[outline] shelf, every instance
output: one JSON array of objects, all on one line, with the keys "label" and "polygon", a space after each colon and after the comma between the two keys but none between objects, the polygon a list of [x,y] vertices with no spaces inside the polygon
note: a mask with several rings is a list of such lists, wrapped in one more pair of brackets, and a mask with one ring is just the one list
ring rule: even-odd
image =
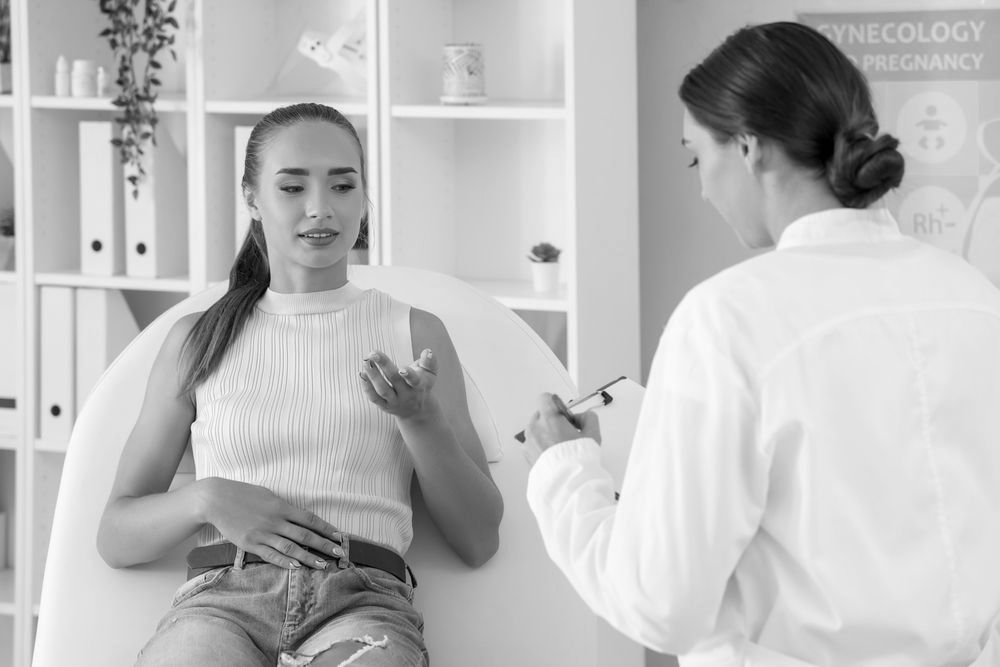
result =
[{"label": "shelf", "polygon": [[17,282],[17,276],[16,272],[12,271],[0,271],[0,284],[13,284]]},{"label": "shelf", "polygon": [[6,434],[0,434],[0,451],[16,451],[19,437]]},{"label": "shelf", "polygon": [[487,104],[477,105],[409,104],[394,104],[391,109],[392,116],[396,118],[470,119],[523,120],[562,120],[566,118],[566,108],[562,102],[533,102],[502,100],[496,100]]},{"label": "shelf", "polygon": [[304,95],[295,97],[278,97],[254,99],[230,99],[210,100],[206,101],[206,111],[210,113],[223,114],[232,114],[263,115],[279,107],[306,101],[321,103],[335,108],[346,116],[362,116],[368,113],[368,103],[362,99],[326,98],[313,98]]},{"label": "shelf", "polygon": [[[31,98],[32,107],[40,109],[75,110],[107,110],[114,111],[118,109],[111,103],[112,97],[62,97],[43,95],[36,95]],[[157,112],[184,112],[187,107],[185,97],[181,94],[159,96],[156,103]]]},{"label": "shelf", "polygon": [[8,93],[6,94],[0,94],[0,108],[12,108],[14,105],[14,96]]},{"label": "shelf", "polygon": [[531,281],[484,281],[463,279],[468,283],[483,292],[496,299],[507,307],[515,310],[565,312],[569,311],[569,301],[566,286],[561,284],[556,294],[540,294],[534,291]]},{"label": "shelf", "polygon": [[50,285],[144,291],[186,293],[191,291],[191,281],[185,277],[153,278],[140,278],[120,275],[108,276],[84,275],[77,273],[40,273],[35,276],[35,282],[39,285]]},{"label": "shelf", "polygon": [[67,452],[68,442],[64,440],[45,440],[38,438],[35,442],[35,451],[49,453],[64,454]]},{"label": "shelf", "polygon": [[15,570],[12,568],[0,569],[0,615],[13,615],[15,611],[14,596]]}]

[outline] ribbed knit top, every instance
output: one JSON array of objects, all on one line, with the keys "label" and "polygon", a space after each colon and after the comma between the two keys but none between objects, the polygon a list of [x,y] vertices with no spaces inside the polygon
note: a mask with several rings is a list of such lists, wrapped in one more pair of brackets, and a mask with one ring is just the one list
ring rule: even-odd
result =
[{"label": "ribbed knit top", "polygon": [[[267,291],[224,356],[219,368],[196,389],[197,418],[190,431],[197,478],[220,477],[263,486],[297,507],[311,511],[343,531],[405,553],[412,538],[412,513],[409,491],[414,466],[393,418],[370,403],[363,393],[358,375],[364,356],[379,349],[401,366],[413,363],[408,306],[377,290],[363,290],[349,283],[341,288],[322,292],[289,294]],[[213,526],[206,526],[199,537],[200,544],[210,544],[224,539]]]}]

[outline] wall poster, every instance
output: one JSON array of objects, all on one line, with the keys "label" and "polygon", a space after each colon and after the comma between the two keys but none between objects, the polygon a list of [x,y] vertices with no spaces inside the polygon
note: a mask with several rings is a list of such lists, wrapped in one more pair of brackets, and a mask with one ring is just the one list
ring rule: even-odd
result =
[{"label": "wall poster", "polygon": [[819,30],[841,48],[864,73],[870,82],[881,129],[901,139],[900,149],[906,159],[906,174],[901,188],[886,200],[903,232],[964,256],[1000,286],[1000,9],[830,13],[800,13],[798,20]]}]

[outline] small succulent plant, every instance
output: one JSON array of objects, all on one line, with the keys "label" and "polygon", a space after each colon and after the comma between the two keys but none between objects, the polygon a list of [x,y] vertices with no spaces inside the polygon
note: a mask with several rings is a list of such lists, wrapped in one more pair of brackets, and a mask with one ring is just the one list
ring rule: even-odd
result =
[{"label": "small succulent plant", "polygon": [[562,250],[549,243],[543,242],[532,247],[527,259],[533,262],[542,263],[557,262],[560,254]]}]

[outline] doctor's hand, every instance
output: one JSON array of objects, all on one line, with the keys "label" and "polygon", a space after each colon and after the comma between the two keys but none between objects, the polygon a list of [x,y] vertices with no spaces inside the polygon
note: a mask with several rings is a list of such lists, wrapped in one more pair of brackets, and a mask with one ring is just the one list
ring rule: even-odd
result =
[{"label": "doctor's hand", "polygon": [[437,360],[430,350],[424,349],[414,363],[404,368],[399,368],[385,353],[378,351],[372,352],[362,362],[362,368],[359,374],[363,391],[368,400],[385,412],[402,419],[419,416],[428,404],[431,390],[436,382],[438,370]]},{"label": "doctor's hand", "polygon": [[545,393],[538,397],[538,411],[534,414],[525,430],[524,454],[529,463],[533,465],[542,452],[559,443],[584,437],[589,437],[600,443],[601,439],[598,416],[591,410],[574,416],[580,426],[579,430],[560,412],[561,399],[556,395]]}]

